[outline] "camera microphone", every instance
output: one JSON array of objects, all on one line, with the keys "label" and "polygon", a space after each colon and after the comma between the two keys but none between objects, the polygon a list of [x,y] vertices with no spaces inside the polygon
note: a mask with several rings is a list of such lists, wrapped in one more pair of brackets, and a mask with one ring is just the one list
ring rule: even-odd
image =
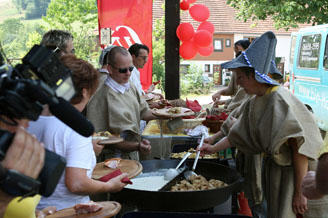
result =
[{"label": "camera microphone", "polygon": [[81,113],[68,102],[62,98],[58,98],[59,103],[55,104],[49,104],[49,108],[50,112],[60,120],[82,136],[87,137],[91,136],[94,132],[94,127],[91,122],[86,119]]}]

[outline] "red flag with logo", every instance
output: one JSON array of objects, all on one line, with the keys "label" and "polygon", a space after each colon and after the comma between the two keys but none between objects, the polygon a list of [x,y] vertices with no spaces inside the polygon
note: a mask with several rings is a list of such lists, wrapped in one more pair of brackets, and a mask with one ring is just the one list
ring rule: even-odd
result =
[{"label": "red flag with logo", "polygon": [[110,44],[121,46],[128,48],[135,43],[139,43],[147,45],[150,49],[149,58],[143,69],[139,69],[140,73],[140,78],[143,89],[147,89],[152,83],[152,4],[153,0],[117,0],[113,1],[105,0],[98,0],[98,18],[100,42],[102,47],[105,47]]}]

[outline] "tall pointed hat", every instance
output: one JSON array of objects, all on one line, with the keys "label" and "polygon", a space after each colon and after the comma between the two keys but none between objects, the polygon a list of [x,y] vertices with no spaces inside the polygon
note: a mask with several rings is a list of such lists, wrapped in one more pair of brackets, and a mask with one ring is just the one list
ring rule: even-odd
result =
[{"label": "tall pointed hat", "polygon": [[275,64],[273,63],[276,45],[277,41],[276,37],[272,31],[268,31],[251,43],[251,45],[236,58],[231,61],[223,63],[221,66],[224,69],[233,69],[243,67],[249,67],[254,68],[255,74],[255,78],[258,82],[273,85],[278,85],[280,84],[268,76],[271,67],[276,67],[271,65]]}]

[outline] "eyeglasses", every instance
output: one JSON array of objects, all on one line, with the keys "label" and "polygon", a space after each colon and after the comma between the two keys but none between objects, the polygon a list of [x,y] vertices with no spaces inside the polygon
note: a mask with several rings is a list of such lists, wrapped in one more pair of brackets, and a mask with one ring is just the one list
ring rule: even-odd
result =
[{"label": "eyeglasses", "polygon": [[117,69],[119,73],[127,73],[127,71],[132,72],[134,68],[135,67],[131,66],[127,68],[117,68],[111,65],[113,68]]}]

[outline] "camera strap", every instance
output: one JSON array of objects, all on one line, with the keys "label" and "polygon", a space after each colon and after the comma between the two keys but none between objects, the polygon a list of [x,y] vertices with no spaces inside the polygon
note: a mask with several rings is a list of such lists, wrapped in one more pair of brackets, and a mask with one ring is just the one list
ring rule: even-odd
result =
[{"label": "camera strap", "polygon": [[24,197],[33,196],[39,192],[39,187],[40,189],[41,184],[39,181],[32,178],[24,175],[15,170],[11,170],[11,169],[8,170],[4,169],[1,165],[1,171],[6,173],[0,173],[2,174],[0,184],[0,188],[5,192],[10,195],[15,196],[20,196]]}]

